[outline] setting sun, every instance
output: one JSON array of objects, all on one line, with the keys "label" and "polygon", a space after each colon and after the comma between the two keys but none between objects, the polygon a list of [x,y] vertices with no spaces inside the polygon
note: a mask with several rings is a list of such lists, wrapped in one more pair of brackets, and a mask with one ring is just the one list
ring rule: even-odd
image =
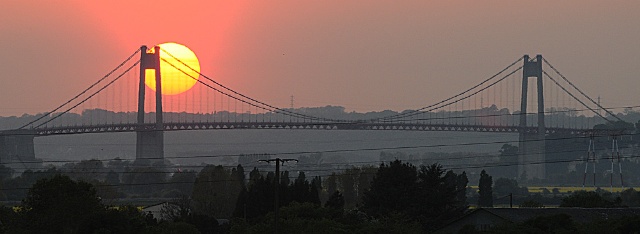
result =
[{"label": "setting sun", "polygon": [[[164,43],[159,45],[161,49],[160,54],[161,61],[160,66],[162,82],[162,94],[167,95],[174,95],[184,93],[195,85],[199,77],[200,65],[195,53],[185,46],[177,43],[169,42],[171,43]],[[155,91],[156,87],[155,77],[155,73],[153,69],[147,69],[145,72],[146,76],[145,83],[148,87]]]}]

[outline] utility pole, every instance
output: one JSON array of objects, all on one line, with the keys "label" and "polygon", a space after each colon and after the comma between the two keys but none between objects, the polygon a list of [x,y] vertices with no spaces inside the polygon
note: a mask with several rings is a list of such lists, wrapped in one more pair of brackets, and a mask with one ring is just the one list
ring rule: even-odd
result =
[{"label": "utility pole", "polygon": [[276,164],[276,169],[274,181],[274,233],[278,234],[279,207],[279,196],[280,168],[280,164],[286,162],[290,161],[294,161],[298,162],[298,160],[296,159],[286,159],[274,158],[276,159],[262,160],[257,160],[260,162],[268,162],[266,163],[275,162]]},{"label": "utility pole", "polygon": [[497,198],[498,199],[502,199],[508,197],[509,197],[509,207],[512,208],[513,208],[513,193],[508,193],[510,194]]},{"label": "utility pole", "polygon": [[510,208],[513,208],[513,194],[511,193],[509,193],[510,201]]}]

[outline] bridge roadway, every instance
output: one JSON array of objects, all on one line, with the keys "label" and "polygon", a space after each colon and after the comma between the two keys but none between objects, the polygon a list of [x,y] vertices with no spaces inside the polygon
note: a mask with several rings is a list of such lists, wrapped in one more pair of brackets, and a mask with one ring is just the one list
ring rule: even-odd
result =
[{"label": "bridge roadway", "polygon": [[[280,129],[303,130],[384,130],[407,131],[445,131],[478,132],[513,133],[519,133],[521,128],[514,126],[461,125],[451,124],[396,123],[374,122],[191,122],[164,122],[164,131],[199,130],[248,129]],[[86,126],[74,126],[52,127],[31,129],[32,134],[39,136],[94,133],[123,132],[150,131],[155,131],[155,123],[135,124],[126,123],[124,124],[110,124]],[[546,134],[558,133],[562,133],[574,135],[588,135],[594,131],[590,129],[563,128],[546,127]],[[537,126],[522,128],[527,133],[535,134],[539,131]]]}]

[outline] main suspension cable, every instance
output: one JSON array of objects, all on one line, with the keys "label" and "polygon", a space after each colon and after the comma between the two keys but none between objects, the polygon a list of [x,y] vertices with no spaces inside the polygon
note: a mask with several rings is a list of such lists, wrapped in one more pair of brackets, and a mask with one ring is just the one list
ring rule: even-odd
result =
[{"label": "main suspension cable", "polygon": [[93,93],[78,103],[69,108],[50,119],[36,126],[36,128],[38,128],[58,118],[64,114],[68,113],[69,111],[82,104],[102,91],[111,85],[116,81],[118,80],[141,62],[140,61],[139,59],[138,61],[128,68],[121,74],[98,90]]},{"label": "main suspension cable", "polygon": [[[581,94],[598,107],[604,110],[610,115],[615,118],[619,121],[624,121],[618,117],[611,112],[604,108],[598,103],[588,96],[581,90],[570,81],[563,75],[552,65],[545,59],[547,58],[543,58],[543,61],[553,70],[564,80]],[[601,116],[602,117],[603,116],[599,114],[599,116]]]},{"label": "main suspension cable", "polygon": [[[394,115],[385,117],[370,119],[366,121],[373,122],[383,120],[394,119],[402,117],[413,114],[417,112],[423,111],[431,108],[433,111],[433,107],[436,107],[441,104],[449,101],[465,94],[473,90],[490,81],[501,74],[506,71],[513,66],[524,59],[524,55],[505,68],[500,71],[489,78],[470,88],[456,95],[431,105],[399,114]],[[434,108],[437,109],[439,108]]]},{"label": "main suspension cable", "polygon": [[140,50],[136,50],[136,51],[121,63],[115,68],[109,72],[104,76],[96,82],[71,99],[54,109],[44,114],[38,118],[24,125],[17,129],[23,129],[28,126],[44,118],[57,111],[66,105],[72,102],[87,92],[95,86],[100,83],[108,77],[112,75],[112,74],[123,66],[137,54],[141,51]]},{"label": "main suspension cable", "polygon": [[[350,122],[352,121],[331,119],[318,117],[310,116],[293,112],[282,109],[268,104],[247,96],[232,89],[224,85],[201,73],[171,54],[171,53],[161,48],[162,51],[177,61],[191,70],[197,73],[201,76],[219,86],[237,95],[259,104],[260,104],[272,109],[268,111],[271,111],[285,113],[289,115],[312,120],[320,120],[332,122]],[[248,102],[232,96],[223,92],[218,89],[214,89],[217,91],[225,95],[234,99],[253,106],[257,107],[259,106],[253,105]],[[188,74],[183,70],[173,65],[165,59],[161,59],[168,63],[173,67],[179,70],[185,74],[198,81],[203,84],[205,83],[192,76]],[[264,111],[268,109],[263,108]],[[207,87],[214,88],[209,86]]]},{"label": "main suspension cable", "polygon": [[[542,70],[543,74],[549,78],[552,81],[559,87],[569,95],[575,100],[594,113],[600,117],[604,119],[610,123],[612,123],[614,122],[605,117],[597,111],[587,105],[582,101],[580,100],[552,77],[546,72],[547,71]],[[607,113],[610,113],[608,110]],[[616,115],[611,115],[614,116]]]}]

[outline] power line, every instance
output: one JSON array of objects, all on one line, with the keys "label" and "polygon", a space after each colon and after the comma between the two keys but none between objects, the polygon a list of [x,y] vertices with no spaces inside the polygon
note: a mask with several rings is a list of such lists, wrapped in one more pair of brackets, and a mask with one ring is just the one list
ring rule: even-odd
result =
[{"label": "power line", "polygon": [[[525,163],[502,163],[479,165],[457,166],[443,167],[443,169],[452,170],[472,169],[501,167],[510,166],[522,165],[549,164],[583,161],[575,159],[573,160],[561,160],[541,161]],[[138,186],[160,185],[181,184],[188,184],[195,183],[191,181],[187,182],[177,181],[172,182],[164,182],[142,183],[121,183],[117,185],[107,184],[99,184],[93,185],[96,187],[115,187]],[[200,180],[196,182],[203,183],[212,183],[231,182],[236,180],[228,179],[226,180],[208,180],[204,181]],[[328,172],[332,172],[328,174],[319,174],[313,176],[320,176],[320,177],[333,175],[332,174],[336,171],[332,169],[324,169],[320,170],[315,170],[315,171]],[[31,187],[20,187],[18,188],[0,188],[0,191],[23,190],[27,190]],[[375,174],[378,172],[362,172],[357,173],[343,173],[339,175]],[[620,157],[624,159],[640,158],[640,155],[633,155],[629,156]],[[298,178],[294,176],[287,177],[293,179]],[[314,170],[306,170],[308,171],[312,171]]]},{"label": "power line", "polygon": [[[283,155],[296,155],[313,154],[336,153],[372,151],[396,150],[409,149],[431,148],[450,147],[471,146],[488,145],[501,144],[518,143],[518,140],[510,140],[506,141],[475,142],[467,143],[443,144],[428,145],[410,146],[383,147],[371,148],[347,149],[323,150],[321,151],[306,151],[284,152],[277,152],[267,154],[272,156]],[[251,154],[220,154],[218,155],[201,155],[187,156],[163,157],[166,159],[178,159],[201,158],[237,157],[249,156]],[[68,163],[79,162],[76,160],[46,160],[48,161],[36,162],[24,162],[25,164],[44,163]],[[544,141],[574,140],[579,139],[586,139],[587,137],[573,137],[560,137],[548,139]],[[92,159],[88,161],[97,161],[106,162],[115,160],[115,158],[111,159]],[[523,142],[538,142],[544,140],[537,139],[530,139]],[[619,136],[633,136],[638,134],[622,134]],[[450,158],[453,159],[473,158],[475,156],[470,156],[462,158]],[[13,164],[8,162],[0,163],[2,165]],[[576,152],[582,150],[577,150],[575,151],[562,151],[565,152]]]},{"label": "power line", "polygon": [[[441,144],[439,145],[413,146],[399,147],[375,148],[353,149],[348,149],[349,152],[360,151],[380,151],[387,150],[408,149],[432,147],[442,147],[449,146],[453,147],[462,145],[460,144]],[[485,158],[483,157],[492,158],[500,156],[498,155],[473,153],[475,154],[467,154],[467,156],[463,156],[442,158],[426,158],[426,160],[454,160],[478,158]],[[247,156],[247,154],[229,154],[227,155],[195,156],[187,157],[169,157],[174,159],[189,158],[198,158],[221,157],[240,157]],[[266,154],[271,156],[280,155],[311,154],[326,152],[329,151],[316,151],[312,152],[308,151],[302,152],[294,152],[274,153]],[[548,155],[566,153],[584,152],[581,150],[561,150],[559,151],[550,151],[539,153],[535,153],[532,155],[537,155],[544,154]],[[469,143],[465,145],[475,144],[473,145],[484,144],[493,144],[515,142],[517,141],[495,141],[493,142]],[[79,161],[75,160],[52,160],[50,161],[44,161],[49,163],[54,162],[59,163],[66,162],[71,163]],[[553,138],[546,141],[561,140],[566,140],[577,139],[575,138]],[[91,159],[86,161],[111,161],[114,159]],[[360,162],[350,162],[355,164],[362,163],[368,163],[381,162],[379,161],[362,161]],[[191,167],[199,168],[204,166],[193,166],[181,165],[180,168]],[[296,165],[308,166],[314,166],[318,164],[298,164]],[[326,163],[321,165],[345,164],[343,163]],[[347,150],[332,150],[332,152],[343,152]],[[176,166],[167,166],[159,168],[176,168]],[[633,147],[625,147],[622,149],[628,149]],[[0,163],[1,164],[11,164],[9,163]],[[32,162],[36,164],[41,162]],[[540,141],[538,140],[529,140],[532,141]],[[29,168],[21,168],[24,169],[31,169]],[[516,155],[510,155],[515,157]],[[24,162],[28,164],[30,162]],[[231,168],[232,166],[226,166]]]}]

